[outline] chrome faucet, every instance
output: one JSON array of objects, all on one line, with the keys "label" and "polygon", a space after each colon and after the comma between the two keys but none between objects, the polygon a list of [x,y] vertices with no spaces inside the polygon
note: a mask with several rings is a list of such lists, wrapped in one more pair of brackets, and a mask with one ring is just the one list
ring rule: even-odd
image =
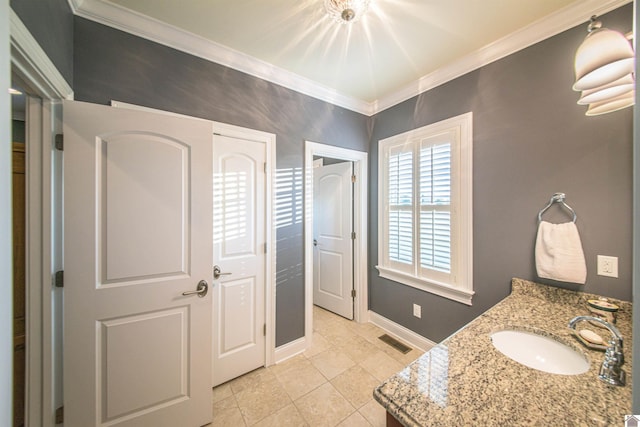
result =
[{"label": "chrome faucet", "polygon": [[568,325],[570,329],[575,329],[576,324],[581,321],[589,321],[596,322],[602,325],[611,332],[612,337],[606,350],[604,359],[599,373],[598,378],[608,384],[616,386],[625,386],[625,373],[621,368],[624,362],[623,349],[623,338],[619,330],[613,325],[599,318],[591,316],[579,316],[572,319]]}]

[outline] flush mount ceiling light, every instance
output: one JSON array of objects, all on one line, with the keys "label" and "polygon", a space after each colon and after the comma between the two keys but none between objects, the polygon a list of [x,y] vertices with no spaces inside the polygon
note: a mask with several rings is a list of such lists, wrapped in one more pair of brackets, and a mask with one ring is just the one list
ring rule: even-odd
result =
[{"label": "flush mount ceiling light", "polygon": [[588,28],[588,35],[578,49],[575,58],[575,70],[576,80],[573,86],[574,90],[583,92],[578,104],[589,105],[586,115],[597,115],[627,107],[633,104],[635,86],[634,69],[634,53],[630,42],[622,33],[604,28],[594,14],[591,18]]},{"label": "flush mount ceiling light", "polygon": [[371,0],[324,0],[324,5],[328,15],[337,22],[344,24],[356,22],[365,14],[370,4]]}]

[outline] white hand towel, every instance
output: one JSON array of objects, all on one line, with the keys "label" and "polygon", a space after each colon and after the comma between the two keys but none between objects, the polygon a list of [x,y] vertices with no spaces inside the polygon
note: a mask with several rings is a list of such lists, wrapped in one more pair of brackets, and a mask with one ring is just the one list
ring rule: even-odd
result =
[{"label": "white hand towel", "polygon": [[584,284],[586,280],[586,264],[579,234],[575,223],[571,222],[560,224],[553,224],[541,220],[538,229],[535,251],[537,273],[539,277],[559,281]]}]

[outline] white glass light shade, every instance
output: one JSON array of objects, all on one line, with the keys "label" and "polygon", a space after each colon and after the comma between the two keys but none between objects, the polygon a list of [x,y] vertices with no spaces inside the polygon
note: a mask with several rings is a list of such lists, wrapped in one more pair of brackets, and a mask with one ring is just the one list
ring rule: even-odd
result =
[{"label": "white glass light shade", "polygon": [[607,113],[615,111],[634,105],[635,95],[635,91],[633,90],[626,93],[615,98],[604,101],[597,103],[591,104],[588,109],[586,113],[587,116],[593,116]]},{"label": "white glass light shade", "polygon": [[370,4],[371,0],[324,0],[324,6],[329,16],[336,21],[344,24],[358,21],[366,12]]},{"label": "white glass light shade", "polygon": [[627,74],[627,75],[609,84],[593,89],[583,91],[581,98],[576,102],[581,105],[586,105],[607,100],[629,92],[635,88],[635,82],[632,74]]},{"label": "white glass light shade", "polygon": [[576,52],[575,65],[576,82],[572,88],[577,91],[594,89],[608,84],[632,72],[634,67],[634,53],[631,45],[624,35],[618,32],[604,28],[600,28],[589,33]]}]

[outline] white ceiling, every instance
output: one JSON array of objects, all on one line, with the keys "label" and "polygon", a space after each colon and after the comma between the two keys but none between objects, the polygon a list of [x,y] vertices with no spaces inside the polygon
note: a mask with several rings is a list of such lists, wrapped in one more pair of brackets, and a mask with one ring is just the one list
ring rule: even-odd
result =
[{"label": "white ceiling", "polygon": [[70,0],[77,14],[192,53],[366,114],[371,114],[434,86],[587,20],[591,14],[602,14],[632,0],[374,0],[367,14],[358,22],[347,25],[336,23],[326,16],[322,0]]}]

